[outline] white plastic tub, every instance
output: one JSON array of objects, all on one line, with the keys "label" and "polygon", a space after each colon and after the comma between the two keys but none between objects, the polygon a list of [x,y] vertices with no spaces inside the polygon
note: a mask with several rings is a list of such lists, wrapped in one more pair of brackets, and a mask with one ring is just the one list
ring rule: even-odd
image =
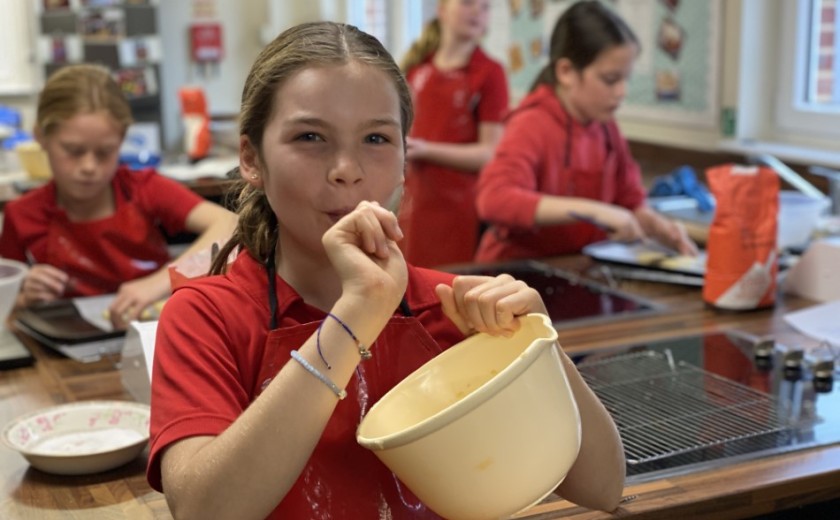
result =
[{"label": "white plastic tub", "polygon": [[819,222],[819,218],[827,211],[831,203],[829,197],[815,198],[797,191],[779,191],[779,210],[777,236],[777,249],[800,248],[805,247]]}]

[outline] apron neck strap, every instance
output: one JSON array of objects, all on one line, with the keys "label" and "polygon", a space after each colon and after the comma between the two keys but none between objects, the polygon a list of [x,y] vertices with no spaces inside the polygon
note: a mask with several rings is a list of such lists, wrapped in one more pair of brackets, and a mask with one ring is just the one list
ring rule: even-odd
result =
[{"label": "apron neck strap", "polygon": [[401,300],[399,306],[400,312],[402,313],[404,317],[413,317],[413,314],[407,302],[405,295],[404,295]]},{"label": "apron neck strap", "polygon": [[[275,252],[273,248],[268,255],[265,262],[265,266],[267,274],[268,290],[268,302],[270,315],[269,326],[269,331],[273,330],[277,328],[277,310],[278,304],[276,290],[276,281]],[[413,313],[408,304],[404,294],[399,304],[399,308],[404,317],[413,317]]]},{"label": "apron neck strap", "polygon": [[269,327],[269,331],[273,330],[277,328],[277,307],[278,305],[276,291],[276,280],[275,257],[275,250],[272,248],[266,259],[265,264],[268,280],[268,300],[270,316]]}]

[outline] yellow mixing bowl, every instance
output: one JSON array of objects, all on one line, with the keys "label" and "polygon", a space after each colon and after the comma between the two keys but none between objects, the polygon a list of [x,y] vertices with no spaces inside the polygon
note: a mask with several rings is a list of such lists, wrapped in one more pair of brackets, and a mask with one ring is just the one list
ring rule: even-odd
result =
[{"label": "yellow mixing bowl", "polygon": [[540,501],[560,484],[576,459],[580,445],[580,417],[556,345],[557,334],[546,315],[532,314],[521,318],[521,328],[510,338],[477,334],[459,343],[425,364],[397,385],[370,409],[357,430],[357,441],[377,455],[417,497],[438,514],[449,519],[482,519],[507,517]]}]

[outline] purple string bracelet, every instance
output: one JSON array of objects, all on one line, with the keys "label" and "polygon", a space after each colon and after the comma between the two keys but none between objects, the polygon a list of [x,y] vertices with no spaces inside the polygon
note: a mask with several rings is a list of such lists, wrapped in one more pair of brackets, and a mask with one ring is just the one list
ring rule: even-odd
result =
[{"label": "purple string bracelet", "polygon": [[[326,316],[332,318],[341,325],[341,326],[355,342],[362,361],[370,359],[372,355],[370,351],[356,336],[345,322],[333,314],[328,312]],[[316,345],[318,353],[328,370],[331,370],[331,366],[325,358],[322,352],[320,340],[321,329],[326,321],[325,318],[318,327],[316,335]]]}]

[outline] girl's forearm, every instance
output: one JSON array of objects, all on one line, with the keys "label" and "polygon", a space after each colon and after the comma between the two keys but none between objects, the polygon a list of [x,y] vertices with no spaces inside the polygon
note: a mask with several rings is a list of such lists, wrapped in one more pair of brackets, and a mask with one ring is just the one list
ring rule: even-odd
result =
[{"label": "girl's forearm", "polygon": [[[176,517],[199,518],[264,518],[286,495],[302,472],[339,400],[330,388],[296,361],[291,358],[261,394],[226,431],[217,437],[193,444],[189,438],[170,447],[164,456],[162,469],[167,499]],[[348,385],[360,360],[356,344],[336,320],[326,319],[321,332],[322,351],[332,368],[328,370],[319,356],[314,334],[297,351],[311,365],[342,389]],[[347,323],[361,342],[371,346],[391,316],[390,312],[371,309],[370,302],[339,300],[331,312]]]},{"label": "girl's forearm", "polygon": [[606,511],[613,511],[619,504],[624,486],[626,468],[622,443],[616,425],[604,406],[585,382],[572,361],[561,351],[561,355],[569,382],[578,405],[582,429],[581,448],[576,461],[557,491],[563,497],[584,507]]},{"label": "girl's forearm", "polygon": [[477,173],[492,157],[495,146],[485,143],[477,143],[459,144],[440,142],[425,142],[422,154],[415,158],[431,163],[447,167]]},{"label": "girl's forearm", "polygon": [[190,218],[199,222],[192,222],[188,220],[188,228],[194,232],[198,230],[198,235],[194,241],[177,257],[172,261],[176,262],[193,254],[210,248],[214,242],[222,246],[227,242],[235,230],[238,219],[237,215],[208,202],[204,203],[191,214]]}]

